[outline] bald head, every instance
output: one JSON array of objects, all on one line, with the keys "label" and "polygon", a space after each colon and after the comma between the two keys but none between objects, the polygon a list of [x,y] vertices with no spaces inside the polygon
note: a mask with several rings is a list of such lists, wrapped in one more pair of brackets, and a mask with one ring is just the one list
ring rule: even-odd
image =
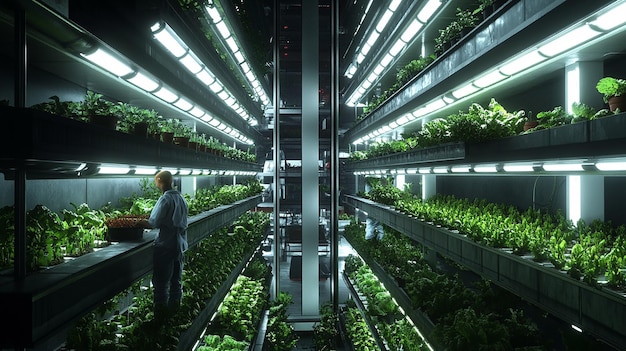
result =
[{"label": "bald head", "polygon": [[164,170],[159,172],[155,175],[155,182],[157,187],[164,192],[172,188],[173,177],[172,176],[171,172],[167,171],[168,170]]}]

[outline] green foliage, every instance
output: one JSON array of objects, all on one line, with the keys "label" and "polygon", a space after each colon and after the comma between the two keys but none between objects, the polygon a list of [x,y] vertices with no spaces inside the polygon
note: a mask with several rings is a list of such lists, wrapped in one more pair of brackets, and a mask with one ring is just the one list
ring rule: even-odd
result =
[{"label": "green foliage", "polygon": [[263,345],[263,351],[285,351],[292,350],[295,346],[299,338],[294,331],[293,327],[287,321],[288,316],[287,311],[288,306],[293,303],[293,298],[289,293],[281,292],[279,294],[271,304],[269,311],[269,318],[265,338]]},{"label": "green foliage", "polygon": [[316,351],[327,351],[336,350],[339,343],[338,340],[340,335],[339,333],[338,326],[339,320],[338,313],[334,312],[332,304],[326,303],[321,306],[320,311],[321,317],[320,322],[315,324],[313,328],[313,342]]},{"label": "green foliage", "polygon": [[602,77],[597,83],[596,87],[597,91],[603,95],[604,102],[608,102],[608,99],[613,96],[619,96],[626,93],[626,80],[612,77]]}]

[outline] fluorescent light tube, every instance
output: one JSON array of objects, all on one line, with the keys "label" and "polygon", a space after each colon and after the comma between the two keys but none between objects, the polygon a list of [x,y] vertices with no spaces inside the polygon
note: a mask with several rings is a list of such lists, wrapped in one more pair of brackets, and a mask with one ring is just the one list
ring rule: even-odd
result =
[{"label": "fluorescent light tube", "polygon": [[178,96],[174,93],[168,89],[164,87],[161,87],[161,88],[154,92],[152,93],[156,96],[165,101],[169,103],[172,103],[178,99]]},{"label": "fluorescent light tube", "polygon": [[382,60],[381,58],[380,64],[386,67],[393,61],[394,57],[389,53],[387,53],[383,58]]},{"label": "fluorescent light tube", "polygon": [[375,28],[377,32],[383,32],[393,13],[391,10],[387,9],[383,15],[380,19]]},{"label": "fluorescent light tube", "polygon": [[470,167],[468,166],[452,166],[451,168],[451,172],[454,173],[467,173],[470,171]]},{"label": "fluorescent light tube", "polygon": [[205,10],[206,9],[209,16],[213,21],[215,23],[217,23],[221,21],[222,19],[221,15],[218,10],[216,6],[212,5],[208,5],[210,6],[205,6]]},{"label": "fluorescent light tube", "polygon": [[194,75],[198,73],[202,70],[202,66],[201,65],[191,52],[184,56],[179,59],[180,63],[186,68]]},{"label": "fluorescent light tube", "polygon": [[196,77],[203,83],[208,86],[214,83],[215,82],[215,78],[205,69],[204,69],[197,73],[196,72]]},{"label": "fluorescent light tube", "polygon": [[418,20],[423,23],[427,23],[428,21],[441,5],[441,1],[439,0],[430,0],[420,11],[417,16]]},{"label": "fluorescent light tube", "polygon": [[390,50],[389,53],[390,54],[395,57],[398,53],[402,51],[406,45],[407,44],[400,39],[399,38]]},{"label": "fluorescent light tube", "polygon": [[373,46],[376,41],[380,35],[378,32],[374,31],[373,31],[368,38],[366,42],[367,45]]},{"label": "fluorescent light tube", "polygon": [[187,52],[187,48],[183,45],[178,37],[166,23],[163,28],[159,31],[153,32],[154,38],[159,42],[173,55],[178,58],[185,54]]},{"label": "fluorescent light tube", "polygon": [[480,88],[484,88],[489,87],[494,84],[503,80],[509,77],[496,70],[493,71],[479,78],[474,81],[474,85],[475,85]]},{"label": "fluorescent light tube", "polygon": [[423,24],[421,23],[416,19],[414,19],[411,23],[405,30],[400,39],[405,42],[407,43],[411,41],[415,36],[419,30],[423,27]]},{"label": "fluorescent light tube", "polygon": [[446,167],[434,167],[433,169],[433,173],[440,174],[444,173],[448,173],[448,168]]},{"label": "fluorescent light tube", "polygon": [[222,84],[218,81],[216,79],[216,81],[208,87],[215,93],[217,93],[223,90],[223,88]]},{"label": "fluorescent light tube", "polygon": [[497,171],[497,167],[494,165],[478,165],[473,167],[474,172],[481,173],[496,173]]},{"label": "fluorescent light tube", "polygon": [[400,117],[394,121],[399,125],[403,125],[407,123],[408,123],[409,119],[408,119],[407,115],[404,115]]},{"label": "fluorescent light tube", "polygon": [[623,13],[626,13],[626,3],[622,3],[622,4],[610,10],[606,13],[600,16],[595,20],[589,23],[589,24],[606,31],[608,31],[623,25],[626,23],[626,18]]},{"label": "fluorescent light tube", "polygon": [[225,40],[231,51],[234,53],[239,51],[239,48],[236,42],[232,36],[231,37]]},{"label": "fluorescent light tube", "polygon": [[174,102],[174,106],[175,106],[184,111],[188,111],[194,106],[190,102],[185,99],[181,97],[181,98]]},{"label": "fluorescent light tube", "polygon": [[201,109],[196,106],[195,106],[188,112],[192,115],[197,118],[199,118],[203,117],[206,113]]},{"label": "fluorescent light tube", "polygon": [[156,174],[157,170],[156,168],[150,168],[138,167],[134,169],[134,174],[137,175],[152,175]]},{"label": "fluorescent light tube", "polygon": [[430,172],[430,168],[419,168],[418,171],[419,174],[429,174]]},{"label": "fluorescent light tube", "polygon": [[626,171],[626,162],[617,162],[604,161],[600,162],[597,162],[595,165],[596,168],[601,171]]},{"label": "fluorescent light tube", "polygon": [[132,77],[127,79],[129,82],[142,89],[148,92],[151,92],[155,90],[159,87],[159,83],[151,78],[145,75],[140,72],[138,72]]},{"label": "fluorescent light tube", "polygon": [[236,57],[237,62],[241,64],[242,63],[246,60],[245,59],[242,53],[240,52],[236,52],[235,54],[234,52],[235,59]]},{"label": "fluorescent light tube", "polygon": [[205,122],[209,122],[214,119],[213,118],[213,117],[208,114],[206,114],[200,118],[200,119]]},{"label": "fluorescent light tube", "polygon": [[480,89],[471,83],[468,83],[468,84],[462,87],[455,90],[451,93],[455,98],[460,99],[464,97],[468,96],[476,92]]},{"label": "fluorescent light tube", "polygon": [[583,171],[583,169],[582,164],[543,164],[543,169],[546,171]]},{"label": "fluorescent light tube", "polygon": [[564,52],[585,42],[601,34],[600,32],[594,30],[586,24],[583,25],[570,31],[552,40],[538,49],[543,54],[552,57]]},{"label": "fluorescent light tube", "polygon": [[547,59],[545,56],[541,55],[538,51],[534,50],[534,51],[527,53],[520,57],[515,59],[501,67],[500,70],[502,73],[510,76],[527,69],[528,68],[534,66],[543,61]]},{"label": "fluorescent light tube", "polygon": [[222,21],[218,23],[217,22],[216,27],[221,36],[225,39],[231,36],[231,34],[225,22],[223,21]]},{"label": "fluorescent light tube", "polygon": [[129,173],[130,169],[130,167],[126,166],[100,166],[98,169],[98,174],[108,174],[112,175],[114,174],[121,175]]},{"label": "fluorescent light tube", "polygon": [[123,62],[119,59],[115,57],[111,54],[100,48],[98,48],[94,53],[88,54],[81,53],[81,55],[91,62],[104,69],[117,76],[122,77],[134,72],[134,70],[127,64]]},{"label": "fluorescent light tube", "polygon": [[511,164],[504,164],[503,168],[505,172],[533,172],[534,170],[533,165],[529,165]]}]

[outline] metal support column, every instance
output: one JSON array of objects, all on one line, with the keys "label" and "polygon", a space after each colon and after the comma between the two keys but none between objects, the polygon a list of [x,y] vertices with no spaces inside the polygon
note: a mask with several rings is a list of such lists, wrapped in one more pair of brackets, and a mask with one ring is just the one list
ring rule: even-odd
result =
[{"label": "metal support column", "polygon": [[273,273],[274,285],[273,294],[274,298],[278,297],[280,290],[280,257],[281,253],[280,222],[280,166],[281,162],[280,153],[280,71],[280,48],[278,39],[280,35],[280,0],[274,0],[274,17],[273,50],[273,97],[274,117],[273,121],[274,125],[273,132],[273,159],[274,163],[273,186],[273,213],[274,223],[273,228],[274,244],[273,249],[274,253],[273,262]]},{"label": "metal support column", "polygon": [[319,258],[318,254],[319,210],[319,166],[318,161],[320,157],[319,144],[319,11],[318,0],[305,0],[302,4],[302,119],[301,127],[302,135],[301,141],[302,159],[302,253],[302,316],[319,316]]},{"label": "metal support column", "polygon": [[334,311],[338,313],[339,303],[339,262],[338,255],[339,237],[338,233],[339,187],[339,140],[338,136],[339,124],[339,27],[339,5],[337,0],[331,0],[331,62],[331,117],[331,158],[330,162],[331,186],[330,232],[331,248],[331,297]]},{"label": "metal support column", "polygon": [[[14,186],[14,273],[16,280],[23,280],[26,275],[26,239],[25,220],[26,212],[25,181],[26,177],[23,165],[20,161],[16,166]],[[15,107],[22,108],[26,107],[26,85],[27,63],[26,17],[25,11],[20,5],[16,3],[14,17],[14,32],[15,62]]]}]

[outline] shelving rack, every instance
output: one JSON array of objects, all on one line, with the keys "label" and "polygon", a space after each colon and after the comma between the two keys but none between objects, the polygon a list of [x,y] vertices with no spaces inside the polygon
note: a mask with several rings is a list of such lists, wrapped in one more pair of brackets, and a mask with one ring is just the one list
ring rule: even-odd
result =
[{"label": "shelving rack", "polygon": [[[15,107],[0,107],[0,114],[5,120],[5,132],[13,137],[1,140],[0,169],[6,180],[14,180],[15,216],[15,274],[0,277],[0,294],[3,300],[0,309],[9,322],[0,338],[0,347],[52,349],[64,342],[66,333],[76,320],[147,275],[152,270],[152,243],[157,231],[146,232],[140,241],[114,244],[57,266],[27,274],[25,267],[25,233],[26,193],[31,179],[71,179],[112,177],[98,173],[100,166],[111,164],[134,168],[143,166],[164,169],[200,170],[206,175],[223,175],[228,171],[240,171],[251,175],[263,170],[260,164],[235,160],[113,130],[26,108],[26,92],[30,93],[26,73],[31,70],[61,77],[71,84],[96,90],[108,97],[150,106],[164,115],[182,115],[181,111],[82,59],[78,53],[110,45],[40,1],[16,1],[0,4],[0,32],[16,40],[3,42],[7,48],[14,48],[7,56],[15,61]],[[237,218],[261,202],[259,195],[213,209],[189,218],[188,239],[190,248],[220,228],[229,225]],[[204,107],[254,140],[260,135],[244,123],[217,98],[199,92],[198,83],[181,72],[175,73],[168,69],[161,71],[160,81],[179,89],[185,95],[203,102]],[[149,53],[140,49],[133,40],[150,40],[145,31],[132,26],[137,35],[124,34],[125,43],[116,42],[132,60],[137,60],[148,69],[157,71],[170,64],[155,46]],[[247,262],[245,258],[221,286],[218,291],[187,334],[192,335],[182,349],[189,349],[197,339],[196,333],[208,320]],[[182,15],[168,5],[161,14],[178,27],[189,30]],[[258,115],[262,112],[250,102],[245,102],[246,108]],[[147,17],[131,19],[134,24],[151,22]],[[238,86],[224,74],[222,80],[233,86]],[[237,90],[242,104],[246,95]],[[133,171],[115,177],[134,176]],[[29,56],[21,55],[27,46]],[[214,70],[223,74],[219,64]]]},{"label": "shelving rack", "polygon": [[[565,83],[549,85],[567,90],[566,68],[578,62],[600,62],[599,67],[615,53],[624,50],[623,40],[625,32],[621,30],[549,58],[521,73],[515,73],[494,84],[474,87],[475,93],[464,95],[456,91],[464,84],[475,82],[496,67],[502,67],[512,55],[536,49],[541,42],[559,32],[566,32],[582,19],[595,20],[589,15],[607,6],[623,5],[623,1],[600,1],[593,3],[558,1],[510,0],[384,102],[343,134],[344,141],[353,150],[362,148],[363,141],[418,131],[425,122],[453,114],[472,102],[484,103],[494,96],[498,101],[515,100],[516,95],[528,99],[534,96],[530,91],[542,82],[552,82],[559,73]],[[406,175],[418,177],[423,175],[436,180],[439,176],[472,177],[490,176],[593,175],[624,175],[623,171],[602,172],[594,165],[601,160],[622,160],[625,154],[624,113],[618,115],[481,143],[452,143],[348,163],[343,167],[343,171],[358,175],[385,176]],[[605,289],[599,289],[575,280],[561,272],[504,251],[482,246],[457,233],[423,222],[383,205],[355,196],[345,196],[344,204],[360,210],[436,252],[471,270],[619,349],[626,347],[626,336],[623,332],[626,300],[621,294]],[[581,72],[579,101],[601,109],[601,95],[595,91],[595,84],[603,73]],[[549,172],[542,166],[546,163],[576,163],[582,165],[579,171],[565,171]],[[522,163],[534,167],[528,172],[505,172],[503,166],[511,163]],[[551,93],[567,101],[556,101],[552,107],[566,104],[569,100],[559,91]],[[402,118],[414,121],[395,128],[387,127]],[[442,102],[437,109],[419,109],[438,99]],[[494,170],[487,173],[476,171],[475,166],[490,165]],[[453,171],[457,165],[467,169],[460,174]]]},{"label": "shelving rack", "polygon": [[371,216],[428,248],[448,258],[500,286],[523,298],[563,320],[584,330],[613,345],[619,349],[626,345],[626,335],[624,331],[624,316],[626,312],[626,296],[610,289],[595,287],[570,277],[566,273],[534,261],[530,258],[524,258],[508,251],[484,246],[462,235],[436,225],[424,222],[388,207],[362,198],[349,196],[347,200],[348,204],[366,212]]}]

